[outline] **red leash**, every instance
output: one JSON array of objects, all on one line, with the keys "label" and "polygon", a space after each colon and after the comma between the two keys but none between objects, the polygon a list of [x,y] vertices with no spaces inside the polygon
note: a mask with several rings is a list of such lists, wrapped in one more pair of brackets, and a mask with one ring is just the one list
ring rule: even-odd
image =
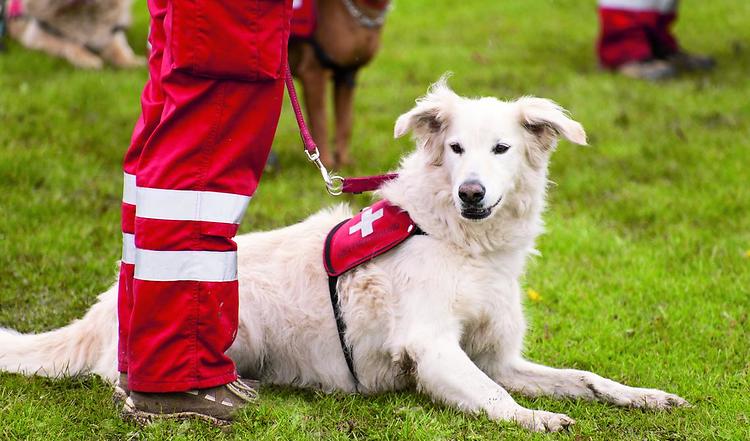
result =
[{"label": "red leash", "polygon": [[373,176],[369,176],[353,178],[344,178],[335,174],[331,175],[320,159],[320,154],[318,148],[309,131],[304,119],[296,92],[290,68],[287,64],[285,74],[285,82],[300,132],[305,152],[310,160],[320,171],[326,186],[327,191],[332,195],[339,195],[343,193],[359,193],[377,190],[381,186],[386,182],[396,178],[398,175],[394,173]]}]

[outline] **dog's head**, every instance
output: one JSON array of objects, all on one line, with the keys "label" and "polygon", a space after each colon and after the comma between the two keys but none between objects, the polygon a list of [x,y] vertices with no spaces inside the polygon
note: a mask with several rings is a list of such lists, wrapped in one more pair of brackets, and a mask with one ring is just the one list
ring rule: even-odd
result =
[{"label": "dog's head", "polygon": [[399,138],[411,130],[431,165],[443,169],[450,180],[453,203],[463,219],[478,222],[488,219],[502,207],[508,197],[518,187],[520,178],[524,173],[545,174],[550,153],[555,147],[559,136],[577,144],[586,145],[586,135],[581,125],[568,117],[566,111],[552,101],[540,98],[526,97],[510,102],[489,98],[470,99],[461,97],[450,90],[444,77],[432,86],[424,97],[418,100],[415,107],[399,117],[395,124],[394,135]]}]

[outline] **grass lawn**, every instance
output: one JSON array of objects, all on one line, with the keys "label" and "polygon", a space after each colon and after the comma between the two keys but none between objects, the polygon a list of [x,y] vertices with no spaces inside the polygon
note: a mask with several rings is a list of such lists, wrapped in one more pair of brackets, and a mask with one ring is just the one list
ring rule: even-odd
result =
[{"label": "grass lawn", "polygon": [[[232,431],[222,432],[200,423],[162,423],[143,429],[122,422],[110,401],[111,389],[96,377],[53,380],[0,374],[0,439],[399,439],[750,440],[750,39],[750,1],[684,2],[676,31],[686,48],[715,55],[720,67],[708,76],[690,76],[662,84],[643,83],[599,72],[592,53],[597,23],[594,0],[464,1],[399,0],[388,21],[381,54],[360,76],[353,153],[358,165],[346,174],[377,173],[395,166],[400,155],[412,147],[407,140],[392,141],[392,122],[444,71],[453,70],[452,86],[461,94],[509,97],[532,94],[556,99],[589,130],[591,148],[578,148],[564,142],[553,159],[548,231],[538,243],[543,256],[532,261],[524,284],[542,297],[526,304],[531,326],[527,338],[527,356],[546,365],[587,369],[625,383],[663,389],[686,397],[695,407],[666,413],[626,410],[596,403],[517,398],[524,405],[568,414],[578,421],[569,433],[542,435],[451,410],[414,393],[392,393],[369,398],[264,387],[261,407],[246,412]],[[113,282],[120,251],[119,206],[121,187],[120,163],[139,109],[138,96],[146,77],[145,70],[88,72],[75,70],[64,62],[11,44],[9,52],[0,55],[0,325],[32,333],[60,326],[82,315],[98,294]],[[242,230],[279,228],[335,201],[320,187],[319,176],[302,154],[292,115],[286,107],[275,144],[283,169],[265,178],[243,224]],[[138,0],[130,40],[141,53],[147,30],[146,1]],[[351,201],[359,206],[368,200],[361,196]]]}]

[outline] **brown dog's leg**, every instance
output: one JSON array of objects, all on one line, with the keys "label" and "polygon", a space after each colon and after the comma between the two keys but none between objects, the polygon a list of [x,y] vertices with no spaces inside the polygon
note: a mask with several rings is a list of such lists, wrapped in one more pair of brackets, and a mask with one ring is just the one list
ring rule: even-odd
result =
[{"label": "brown dog's leg", "polygon": [[116,67],[123,68],[131,68],[145,66],[146,64],[146,58],[136,55],[128,43],[124,32],[118,31],[113,36],[110,44],[101,51],[102,58],[106,60]]},{"label": "brown dog's leg", "polygon": [[60,38],[45,31],[32,19],[18,21],[14,20],[9,27],[10,34],[27,48],[39,50],[55,56],[64,58],[77,67],[88,69],[100,69],[103,64],[102,59],[79,44]]},{"label": "brown dog's leg", "polygon": [[350,166],[352,163],[349,153],[349,147],[351,139],[353,123],[353,117],[354,85],[344,81],[337,81],[335,84],[334,101],[335,113],[335,142],[334,165],[337,170],[343,167]]}]

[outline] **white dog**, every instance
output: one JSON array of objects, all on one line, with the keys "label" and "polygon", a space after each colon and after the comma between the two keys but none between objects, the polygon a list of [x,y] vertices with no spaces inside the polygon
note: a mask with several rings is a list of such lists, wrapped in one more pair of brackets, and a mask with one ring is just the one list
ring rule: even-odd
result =
[{"label": "white dog", "polygon": [[[358,389],[342,354],[321,256],[324,239],[331,228],[352,214],[344,207],[323,211],[294,226],[239,237],[240,327],[229,353],[241,374],[270,383],[352,392],[374,393],[415,387],[432,398],[467,412],[484,413],[492,420],[512,420],[534,431],[558,431],[575,422],[569,416],[521,407],[508,391],[530,396],[546,395],[598,400],[624,406],[659,409],[688,405],[683,398],[658,390],[629,387],[589,372],[545,367],[521,358],[525,327],[520,281],[528,255],[534,252],[534,240],[542,231],[548,160],[559,136],[577,144],[587,143],[582,125],[570,119],[562,108],[547,99],[525,97],[509,103],[492,98],[470,99],[459,97],[441,80],[410,111],[397,118],[395,137],[413,132],[419,147],[402,161],[397,179],[386,184],[378,194],[406,210],[426,235],[414,236],[393,250],[338,278],[340,305],[359,383]],[[61,329],[33,336],[0,331],[0,370],[55,376],[93,372],[113,382],[116,378],[117,329],[116,286],[105,292],[83,318]]]}]

